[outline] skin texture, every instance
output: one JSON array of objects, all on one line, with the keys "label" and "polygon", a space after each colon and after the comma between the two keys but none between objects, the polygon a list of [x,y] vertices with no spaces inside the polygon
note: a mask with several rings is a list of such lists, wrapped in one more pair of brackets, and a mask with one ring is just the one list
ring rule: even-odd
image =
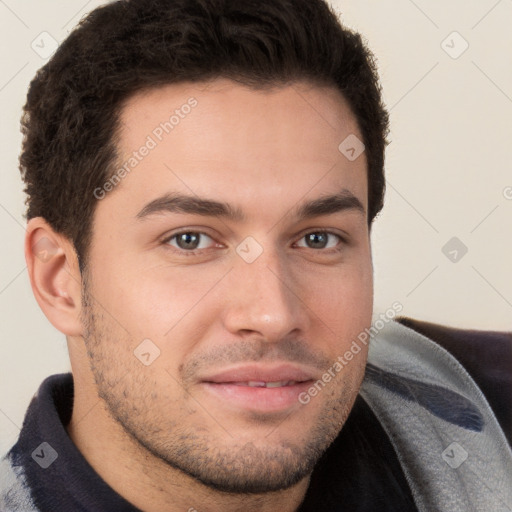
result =
[{"label": "skin texture", "polygon": [[[300,82],[268,91],[255,91],[222,78],[206,84],[178,84],[134,95],[123,107],[118,160],[124,163],[171,114],[193,96],[198,104],[97,204],[86,274],[81,277],[72,245],[38,217],[28,222],[26,253],[34,294],[48,318],[67,337],[75,385],[74,409],[68,433],[84,456],[109,486],[144,511],[296,510],[304,497],[315,463],[341,429],[359,390],[367,354],[365,348],[305,406],[297,401],[270,411],[256,401],[243,406],[211,390],[202,380],[207,376],[248,363],[271,368],[287,362],[303,369],[315,382],[350,346],[353,339],[371,323],[373,287],[369,231],[365,212],[352,208],[309,218],[296,218],[296,209],[306,202],[343,191],[353,194],[367,210],[367,183],[365,154],[350,162],[337,147],[351,133],[361,138],[354,117],[338,91]],[[137,217],[148,203],[166,194],[178,193],[224,202],[243,213],[244,220],[177,212],[160,212]],[[171,236],[182,231],[205,234],[192,255]],[[134,354],[143,340],[152,340],[145,350],[158,355],[147,367]],[[34,256],[34,248],[44,238],[54,249],[48,262]],[[307,234],[330,231],[325,248],[309,244]],[[250,264],[236,250],[241,247],[253,255],[258,246],[263,252]]]}]

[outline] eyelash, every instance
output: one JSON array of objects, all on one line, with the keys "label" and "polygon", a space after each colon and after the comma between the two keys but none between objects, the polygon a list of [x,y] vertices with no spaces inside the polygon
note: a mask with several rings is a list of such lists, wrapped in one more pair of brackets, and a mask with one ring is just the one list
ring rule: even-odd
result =
[{"label": "eyelash", "polygon": [[[196,256],[201,253],[210,249],[202,249],[186,250],[173,247],[169,245],[170,241],[183,234],[193,234],[204,235],[214,240],[211,236],[206,233],[200,231],[184,230],[166,237],[161,243],[166,246],[171,248],[171,250],[185,256]],[[312,250],[329,254],[341,252],[343,249],[343,245],[347,245],[347,240],[337,233],[325,230],[313,230],[305,233],[298,239],[301,240],[311,234],[322,234],[336,236],[340,242],[336,247],[327,249],[312,249]]]}]

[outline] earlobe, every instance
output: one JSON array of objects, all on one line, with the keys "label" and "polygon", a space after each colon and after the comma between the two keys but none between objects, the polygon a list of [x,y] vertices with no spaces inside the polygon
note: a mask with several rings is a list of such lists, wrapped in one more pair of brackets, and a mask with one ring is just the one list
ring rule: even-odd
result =
[{"label": "earlobe", "polygon": [[28,223],[25,240],[25,256],[32,289],[37,302],[50,322],[60,331],[69,336],[80,336],[82,331],[80,318],[81,304],[81,276],[78,264],[78,259],[72,243],[68,238],[54,231],[52,227],[41,217],[31,219]]}]

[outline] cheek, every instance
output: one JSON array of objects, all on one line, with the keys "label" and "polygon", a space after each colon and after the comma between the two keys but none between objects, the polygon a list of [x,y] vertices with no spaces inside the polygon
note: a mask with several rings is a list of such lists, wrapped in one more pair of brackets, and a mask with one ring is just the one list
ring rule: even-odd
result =
[{"label": "cheek", "polygon": [[179,281],[173,287],[165,280],[170,271],[164,268],[155,268],[151,269],[143,268],[130,259],[119,257],[114,261],[104,262],[96,266],[93,277],[96,284],[95,289],[95,294],[101,303],[112,308],[112,314],[116,313],[123,317],[144,316],[163,309],[165,305],[173,302],[173,298],[179,293],[183,293],[184,288]]},{"label": "cheek", "polygon": [[[315,273],[303,281],[303,296],[306,297],[305,304],[315,320],[316,328],[324,331],[328,340],[326,348],[333,358],[341,355],[347,350],[358,335],[371,325],[373,306],[373,279],[370,259],[364,264],[361,262],[353,265],[342,267],[336,272]],[[363,346],[360,355],[365,356],[365,351]]]},{"label": "cheek", "polygon": [[314,272],[303,274],[298,280],[303,290],[303,295],[312,306],[314,311],[318,310],[335,317],[340,315],[345,321],[349,312],[357,318],[366,318],[371,315],[373,303],[373,274],[370,260],[362,257],[359,261],[340,266],[336,269],[318,269]]},{"label": "cheek", "polygon": [[[151,267],[134,271],[128,270],[129,266],[120,264],[109,272],[98,275],[97,280],[100,294],[97,298],[124,336],[127,331],[134,347],[143,339],[150,339],[161,349],[163,356],[167,348],[172,348],[173,357],[178,359],[177,354],[191,349],[195,341],[205,335],[205,329],[215,321],[216,305],[207,300],[208,291],[219,281],[219,272],[215,271],[206,272],[206,267],[201,271],[165,266]],[[160,358],[168,362],[167,357]]]}]

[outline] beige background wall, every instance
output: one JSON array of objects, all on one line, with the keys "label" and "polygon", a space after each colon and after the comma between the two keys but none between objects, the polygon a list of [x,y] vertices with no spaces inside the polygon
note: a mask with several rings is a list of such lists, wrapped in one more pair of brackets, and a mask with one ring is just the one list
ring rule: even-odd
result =
[{"label": "beige background wall", "polygon": [[[393,1],[341,0],[332,2],[347,24],[365,35],[378,59],[385,97],[391,112],[391,142],[387,155],[388,189],[385,210],[373,229],[376,295],[376,312],[387,310],[397,300],[403,305],[405,315],[461,327],[512,330],[512,30],[512,0],[399,0]],[[22,250],[24,232],[22,184],[16,167],[21,138],[18,129],[20,113],[29,82],[52,48],[53,40],[61,41],[84,14],[103,2],[95,0],[41,1],[1,0],[0,5],[0,35],[2,59],[0,74],[0,152],[2,156],[0,198],[0,230],[2,234],[0,274],[0,451],[10,446],[17,436],[29,400],[45,376],[70,370],[64,336],[53,328],[39,310],[30,290]]]}]

